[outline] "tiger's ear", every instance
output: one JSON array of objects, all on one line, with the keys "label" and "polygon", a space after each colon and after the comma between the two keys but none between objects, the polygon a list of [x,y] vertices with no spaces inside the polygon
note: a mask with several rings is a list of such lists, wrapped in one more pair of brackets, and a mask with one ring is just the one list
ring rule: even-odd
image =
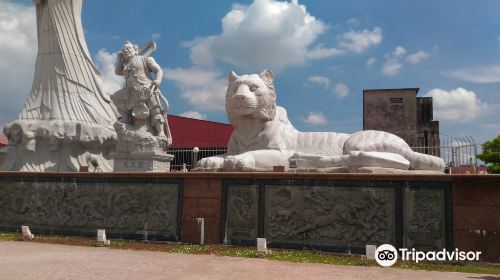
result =
[{"label": "tiger's ear", "polygon": [[266,70],[262,71],[259,75],[260,77],[269,82],[273,82],[274,78],[274,75],[272,71],[270,70]]},{"label": "tiger's ear", "polygon": [[233,71],[232,71],[229,73],[228,80],[230,84],[234,82],[238,77],[236,73]]}]

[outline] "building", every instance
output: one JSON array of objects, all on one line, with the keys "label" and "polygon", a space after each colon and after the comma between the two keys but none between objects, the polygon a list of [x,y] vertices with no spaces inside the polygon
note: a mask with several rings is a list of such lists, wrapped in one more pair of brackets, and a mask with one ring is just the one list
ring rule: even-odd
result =
[{"label": "building", "polygon": [[389,132],[397,135],[404,139],[415,151],[439,156],[439,146],[440,142],[439,133],[439,122],[433,120],[433,108],[432,97],[416,97],[420,88],[402,88],[398,89],[372,89],[363,91],[363,130],[377,130]]},{"label": "building", "polygon": [[[233,130],[232,125],[210,121],[195,119],[172,115],[168,115],[168,121],[172,136],[173,142],[168,152],[175,156],[171,166],[171,170],[181,170],[184,163],[190,169],[193,162],[202,158],[226,153],[229,140]],[[193,153],[193,147],[199,147],[199,153]]]}]

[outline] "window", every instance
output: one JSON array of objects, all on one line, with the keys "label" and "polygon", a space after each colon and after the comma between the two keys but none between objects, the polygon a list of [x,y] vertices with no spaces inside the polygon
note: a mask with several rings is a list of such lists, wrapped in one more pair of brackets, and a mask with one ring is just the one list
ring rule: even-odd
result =
[{"label": "window", "polygon": [[390,104],[393,105],[402,105],[403,101],[403,98],[390,98]]}]

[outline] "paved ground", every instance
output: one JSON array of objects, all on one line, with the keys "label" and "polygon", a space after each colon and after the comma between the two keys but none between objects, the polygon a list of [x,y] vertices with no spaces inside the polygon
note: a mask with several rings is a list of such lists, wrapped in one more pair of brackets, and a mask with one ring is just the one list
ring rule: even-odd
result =
[{"label": "paved ground", "polygon": [[317,264],[303,264],[234,257],[223,257],[204,255],[173,254],[159,252],[116,250],[105,248],[82,247],[10,241],[0,241],[0,279],[72,279],[76,280],[81,279],[145,279],[149,280],[160,279],[288,279],[386,279],[437,279],[441,280],[472,279],[482,279],[487,280],[498,279],[491,276],[457,273],[451,273],[405,270],[388,268],[370,267],[336,266]]}]

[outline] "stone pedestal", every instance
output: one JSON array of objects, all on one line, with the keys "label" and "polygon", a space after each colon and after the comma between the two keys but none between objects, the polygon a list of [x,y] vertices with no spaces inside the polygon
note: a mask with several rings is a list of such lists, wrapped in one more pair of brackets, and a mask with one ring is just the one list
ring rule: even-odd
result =
[{"label": "stone pedestal", "polygon": [[113,160],[113,171],[118,172],[170,172],[170,162],[173,160],[174,156],[170,154],[159,152],[135,152],[125,153],[115,152],[110,155]]},{"label": "stone pedestal", "polygon": [[167,138],[155,136],[150,132],[134,126],[118,122],[114,126],[117,133],[118,139],[115,152],[111,153],[110,156],[113,161],[113,171],[118,172],[170,172],[170,162],[173,160],[174,156],[166,152],[169,144]]}]

